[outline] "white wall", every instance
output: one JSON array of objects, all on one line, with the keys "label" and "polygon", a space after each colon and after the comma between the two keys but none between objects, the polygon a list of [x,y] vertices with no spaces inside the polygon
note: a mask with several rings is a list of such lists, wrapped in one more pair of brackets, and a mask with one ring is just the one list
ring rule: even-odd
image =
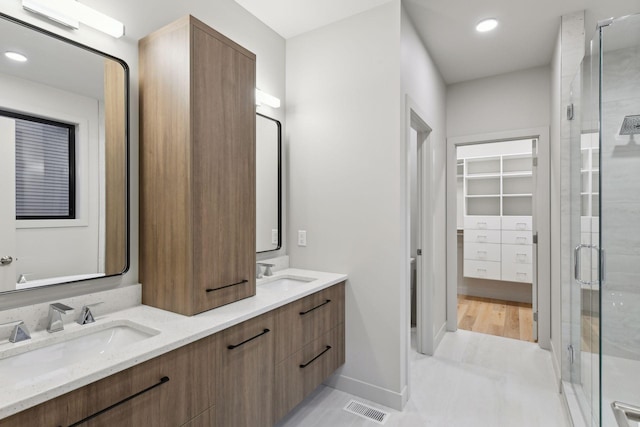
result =
[{"label": "white wall", "polygon": [[449,85],[447,89],[447,137],[462,136],[511,130],[533,128],[549,125],[550,109],[550,68],[545,66]]},{"label": "white wall", "polygon": [[[19,293],[10,295],[4,295],[0,304],[1,309],[62,297],[92,292],[101,289],[130,284],[138,283],[138,181],[138,86],[137,41],[150,32],[186,14],[190,13],[253,52],[257,55],[257,87],[281,99],[285,97],[285,40],[232,0],[217,0],[213,2],[206,0],[175,1],[169,0],[142,0],[138,1],[120,0],[109,1],[87,0],[85,3],[124,22],[127,35],[120,39],[115,39],[84,26],[76,31],[64,29],[23,10],[19,1],[0,1],[0,12],[13,16],[120,58],[127,62],[131,70],[131,113],[130,117],[131,145],[130,161],[131,169],[131,263],[128,273],[121,277]],[[260,107],[258,111],[284,122],[285,108],[275,109]]]},{"label": "white wall", "polygon": [[[446,213],[446,85],[437,67],[420,38],[408,14],[402,9],[401,24],[402,98],[408,96],[421,117],[432,130],[429,137],[431,164],[426,165],[424,173],[429,174],[431,182],[431,201],[432,211],[426,213],[427,224],[430,228],[433,241],[424,243],[430,245],[432,256],[431,263],[432,267],[431,278],[433,289],[431,313],[435,340],[434,347],[436,347],[446,328],[446,236],[445,231]],[[403,145],[405,141],[405,125],[410,119],[403,115],[402,121],[403,125],[401,139]],[[405,99],[403,99],[402,111],[406,114]],[[402,171],[406,175],[406,168]]]},{"label": "white wall", "polygon": [[[291,39],[287,41],[287,134],[290,162],[289,194],[291,202],[289,209],[290,253],[291,264],[297,267],[345,273],[349,275],[346,292],[346,364],[333,379],[334,386],[396,408],[403,405],[404,381],[401,373],[403,362],[402,309],[407,262],[403,255],[405,241],[403,183],[400,129],[400,2],[395,0],[382,6]],[[295,237],[297,230],[307,230],[307,247],[297,247]]]}]

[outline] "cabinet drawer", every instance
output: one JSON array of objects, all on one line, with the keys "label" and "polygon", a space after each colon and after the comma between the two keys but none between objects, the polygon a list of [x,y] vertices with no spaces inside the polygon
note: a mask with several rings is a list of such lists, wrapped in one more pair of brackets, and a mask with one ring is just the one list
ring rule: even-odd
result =
[{"label": "cabinet drawer", "polygon": [[519,282],[532,283],[532,264],[522,264],[506,263],[502,262],[502,280],[506,281]]},{"label": "cabinet drawer", "polygon": [[216,335],[218,343],[220,371],[220,377],[216,384],[217,394],[215,415],[219,427],[269,427],[273,425],[273,412],[270,397],[273,393],[274,371],[275,367],[274,354],[274,322],[273,313],[269,312],[227,329]]},{"label": "cabinet drawer", "polygon": [[500,243],[501,234],[500,230],[469,230],[465,229],[464,234],[464,242],[477,243]]},{"label": "cabinet drawer", "polygon": [[501,217],[497,216],[472,216],[464,216],[464,228],[467,229],[486,230],[484,229],[497,230],[501,229]]},{"label": "cabinet drawer", "polygon": [[273,400],[275,419],[279,420],[298,404],[311,392],[334,372],[345,360],[344,337],[344,324],[340,324],[321,337],[307,344],[300,350],[276,366],[275,385],[275,391]]},{"label": "cabinet drawer", "polygon": [[339,324],[344,322],[344,282],[338,284],[291,303],[283,307],[276,312],[276,363],[283,360],[299,350],[306,344],[318,338]]},{"label": "cabinet drawer", "polygon": [[533,246],[529,245],[510,245],[502,244],[502,262],[506,263],[519,264],[532,264]]},{"label": "cabinet drawer", "polygon": [[502,244],[521,245],[530,245],[533,243],[532,236],[532,231],[512,231],[502,230]]},{"label": "cabinet drawer", "polygon": [[532,230],[532,216],[502,216],[502,230],[515,230],[519,231],[528,230]]},{"label": "cabinet drawer", "polygon": [[483,243],[466,243],[464,246],[464,259],[469,260],[492,261],[500,261],[501,251],[501,244]]},{"label": "cabinet drawer", "polygon": [[464,260],[464,276],[469,277],[485,279],[500,280],[500,262],[484,261]]},{"label": "cabinet drawer", "polygon": [[212,406],[215,387],[215,364],[212,360],[211,339],[203,339],[86,386],[0,421],[2,427],[36,425],[40,427],[69,425],[85,420],[81,426],[133,427],[147,425],[180,426]]}]

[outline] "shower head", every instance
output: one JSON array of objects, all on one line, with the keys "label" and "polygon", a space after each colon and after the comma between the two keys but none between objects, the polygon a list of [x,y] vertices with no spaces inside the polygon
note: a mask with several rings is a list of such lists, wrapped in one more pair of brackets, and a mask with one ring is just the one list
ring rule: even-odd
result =
[{"label": "shower head", "polygon": [[631,115],[625,116],[620,130],[619,135],[632,135],[640,133],[640,115]]}]

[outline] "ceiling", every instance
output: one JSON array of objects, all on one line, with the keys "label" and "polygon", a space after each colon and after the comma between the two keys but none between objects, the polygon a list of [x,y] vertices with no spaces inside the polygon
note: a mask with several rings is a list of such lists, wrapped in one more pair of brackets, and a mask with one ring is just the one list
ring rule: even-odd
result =
[{"label": "ceiling", "polygon": [[[588,37],[597,20],[640,12],[640,0],[402,0],[406,10],[447,84],[471,80],[549,64],[557,38],[560,18],[564,14],[587,9],[585,24]],[[389,0],[257,0],[235,0],[242,6],[286,39],[376,7]],[[489,33],[476,33],[475,28],[476,22],[488,17],[497,18],[500,23],[497,29]]]}]

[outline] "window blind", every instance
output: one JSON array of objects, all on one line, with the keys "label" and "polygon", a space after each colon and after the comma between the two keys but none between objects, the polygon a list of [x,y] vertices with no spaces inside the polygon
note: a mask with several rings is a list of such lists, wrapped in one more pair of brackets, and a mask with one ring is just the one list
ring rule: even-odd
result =
[{"label": "window blind", "polygon": [[74,129],[71,125],[46,123],[16,118],[16,218],[21,219],[38,219],[75,218],[74,210],[73,173]]}]

